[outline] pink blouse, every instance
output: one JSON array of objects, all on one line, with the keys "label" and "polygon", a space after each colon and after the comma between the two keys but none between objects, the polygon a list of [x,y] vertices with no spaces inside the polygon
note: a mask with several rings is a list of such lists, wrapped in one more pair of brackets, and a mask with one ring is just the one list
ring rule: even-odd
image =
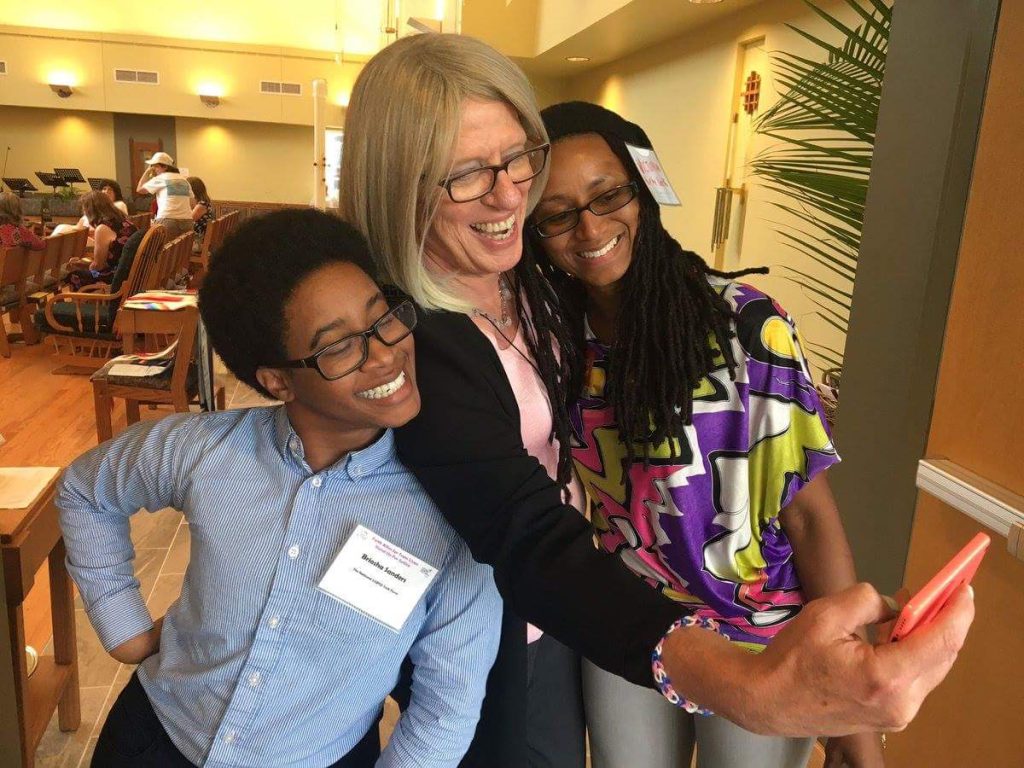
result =
[{"label": "pink blouse", "polygon": [[[486,334],[495,347],[516,399],[520,413],[521,435],[527,453],[538,460],[553,480],[557,478],[559,443],[557,439],[549,443],[553,422],[553,413],[544,384],[536,369],[521,325],[511,347],[502,350],[492,334]],[[570,503],[582,512],[584,504],[584,491],[575,475],[570,484]],[[528,623],[527,628],[527,642],[531,643],[542,637],[543,631]]]}]

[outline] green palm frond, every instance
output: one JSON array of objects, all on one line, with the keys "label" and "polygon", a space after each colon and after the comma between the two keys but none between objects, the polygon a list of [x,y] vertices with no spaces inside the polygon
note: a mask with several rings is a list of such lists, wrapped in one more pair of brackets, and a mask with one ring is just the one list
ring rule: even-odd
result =
[{"label": "green palm frond", "polygon": [[[790,28],[824,54],[822,60],[780,51],[772,55],[773,74],[781,93],[780,99],[758,119],[754,130],[774,142],[750,162],[749,173],[760,178],[762,186],[782,197],[771,204],[800,224],[775,226],[783,241],[802,258],[827,270],[828,279],[817,278],[794,266],[787,266],[786,279],[796,282],[818,309],[813,313],[844,334],[848,329],[853,287],[863,226],[863,221],[891,23],[891,0],[844,0],[855,13],[858,23],[851,27],[810,1],[804,1],[834,34],[828,40],[788,24]],[[842,352],[809,342],[816,356],[830,367],[842,367]]]}]

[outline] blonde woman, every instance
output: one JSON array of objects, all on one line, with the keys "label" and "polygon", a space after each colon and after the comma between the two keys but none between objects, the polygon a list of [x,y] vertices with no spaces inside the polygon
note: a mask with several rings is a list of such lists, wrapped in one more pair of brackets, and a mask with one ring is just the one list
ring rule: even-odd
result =
[{"label": "blonde woman", "polygon": [[533,256],[523,250],[522,229],[546,182],[547,139],[528,80],[512,62],[482,42],[463,36],[433,34],[404,38],[375,55],[358,77],[348,110],[340,186],[343,215],[367,235],[385,278],[414,299],[424,312],[416,332],[421,414],[396,434],[399,454],[481,562],[489,563],[506,602],[502,648],[490,677],[480,725],[465,766],[571,766],[537,753],[539,747],[573,746],[558,738],[562,703],[530,687],[551,674],[540,662],[562,655],[528,647],[527,620],[604,668],[638,684],[659,688],[675,703],[698,702],[752,731],[799,736],[904,727],[926,695],[946,674],[973,618],[973,602],[963,590],[929,629],[902,644],[875,648],[855,638],[855,628],[891,617],[885,601],[867,584],[811,603],[760,656],[749,655],[709,628],[678,625],[679,607],[593,547],[591,527],[570,502],[579,502],[570,470],[570,448],[565,403],[578,384],[569,380],[571,344],[554,292],[540,279]]}]

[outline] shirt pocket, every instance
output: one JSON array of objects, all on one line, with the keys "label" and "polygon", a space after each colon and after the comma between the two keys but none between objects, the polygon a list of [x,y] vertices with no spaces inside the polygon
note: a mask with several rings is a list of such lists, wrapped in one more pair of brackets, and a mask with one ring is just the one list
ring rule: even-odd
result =
[{"label": "shirt pocket", "polygon": [[415,637],[423,623],[425,614],[422,598],[414,607],[400,631],[396,631],[356,609],[316,588],[311,611],[314,625],[325,633],[346,642],[350,648],[357,644],[363,644],[367,658],[374,657],[389,647],[401,637],[408,636]]}]

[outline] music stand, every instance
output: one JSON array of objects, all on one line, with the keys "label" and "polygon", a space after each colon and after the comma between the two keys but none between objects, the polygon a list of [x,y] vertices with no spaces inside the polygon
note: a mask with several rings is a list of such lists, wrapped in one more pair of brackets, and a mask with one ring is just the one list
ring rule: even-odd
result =
[{"label": "music stand", "polygon": [[13,178],[5,177],[2,180],[9,189],[17,193],[19,197],[22,197],[26,191],[38,191],[36,187],[27,179],[18,177]]},{"label": "music stand", "polygon": [[107,179],[103,178],[99,178],[89,177],[88,180],[90,187],[93,191],[102,191],[103,186],[107,183]]},{"label": "music stand", "polygon": [[78,169],[70,168],[54,168],[54,174],[63,180],[67,185],[72,187],[76,183],[85,183],[86,180]]},{"label": "music stand", "polygon": [[53,188],[53,193],[56,194],[58,187],[65,187],[69,185],[60,177],[54,173],[38,171],[34,173],[45,186],[49,186]]}]

